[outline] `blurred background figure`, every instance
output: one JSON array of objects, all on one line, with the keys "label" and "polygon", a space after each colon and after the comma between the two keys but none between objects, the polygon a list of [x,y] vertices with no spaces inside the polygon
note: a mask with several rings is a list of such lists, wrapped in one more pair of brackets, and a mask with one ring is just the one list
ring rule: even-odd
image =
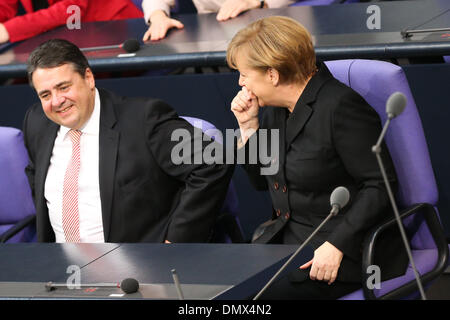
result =
[{"label": "blurred background figure", "polygon": [[[122,19],[139,18],[143,16],[142,12],[135,6],[131,0],[67,0],[0,0],[0,44],[8,41],[15,42],[30,38],[54,28],[65,24],[73,19],[73,15],[79,13],[81,22],[116,20]],[[72,6],[76,6],[80,9],[73,10]]]},{"label": "blurred background figure", "polygon": [[217,12],[217,21],[224,21],[235,17],[248,10],[260,8],[277,8],[290,5],[296,1],[289,0],[267,0],[265,1],[259,0],[179,0],[143,0],[142,4],[145,20],[149,25],[149,29],[144,35],[143,40],[159,40],[165,37],[169,29],[174,28],[182,29],[185,26],[178,20],[170,18],[170,9],[178,6],[181,12],[186,12],[186,10],[193,12],[198,12],[199,14]]}]

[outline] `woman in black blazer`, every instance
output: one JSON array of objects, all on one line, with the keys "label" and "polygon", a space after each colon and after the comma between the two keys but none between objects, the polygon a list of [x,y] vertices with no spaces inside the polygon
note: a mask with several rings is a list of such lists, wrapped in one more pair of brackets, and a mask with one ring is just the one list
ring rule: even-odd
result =
[{"label": "woman in black blazer", "polygon": [[[227,56],[228,64],[240,72],[239,84],[243,88],[232,101],[231,108],[239,124],[241,136],[238,142],[239,151],[244,151],[248,158],[252,158],[251,142],[253,138],[260,139],[264,133],[268,138],[267,149],[277,151],[270,155],[270,161],[259,161],[255,164],[248,163],[244,166],[254,186],[260,190],[269,190],[274,210],[273,219],[258,229],[254,236],[253,243],[269,243],[301,244],[330,212],[329,196],[337,186],[345,186],[350,192],[350,202],[337,216],[330,220],[312,240],[311,245],[315,250],[313,258],[288,276],[274,283],[261,298],[272,299],[334,299],[361,288],[362,275],[361,264],[363,239],[369,229],[392,215],[388,197],[375,157],[371,151],[381,131],[381,124],[378,114],[359,94],[334,78],[324,63],[316,63],[311,36],[303,26],[291,18],[274,16],[256,21],[236,34],[228,47]],[[381,272],[381,279],[385,280],[404,273],[407,261],[398,231],[394,230],[381,237],[375,260]],[[384,146],[382,154],[391,184],[395,187],[396,175],[389,153]],[[265,108],[261,118],[259,110],[264,106],[274,106]],[[260,154],[269,151],[252,149]]]}]

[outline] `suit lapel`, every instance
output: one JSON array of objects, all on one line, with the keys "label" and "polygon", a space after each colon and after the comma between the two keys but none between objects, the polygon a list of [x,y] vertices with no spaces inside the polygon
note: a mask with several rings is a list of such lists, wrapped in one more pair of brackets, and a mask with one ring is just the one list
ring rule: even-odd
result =
[{"label": "suit lapel", "polygon": [[294,110],[288,118],[286,126],[286,150],[288,149],[294,139],[300,132],[309,119],[312,113],[312,109],[300,99],[295,106]]},{"label": "suit lapel", "polygon": [[313,108],[312,107],[316,99],[318,92],[325,82],[333,78],[327,67],[322,63],[318,63],[318,68],[316,73],[310,80],[303,91],[293,111],[288,118],[286,126],[286,150],[287,150],[295,138],[301,131],[310,118],[313,112]]},{"label": "suit lapel", "polygon": [[60,126],[46,118],[48,124],[43,130],[41,150],[39,157],[35,162],[37,164],[41,164],[43,165],[36,166],[35,181],[36,199],[40,202],[35,204],[37,205],[36,212],[42,216],[38,217],[41,222],[38,227],[42,231],[37,233],[44,235],[44,239],[38,239],[41,241],[55,241],[51,239],[52,229],[48,213],[48,210],[45,198],[45,184],[46,178],[50,164],[50,161],[57,133]]},{"label": "suit lapel", "polygon": [[43,195],[44,189],[45,181],[49,166],[53,148],[59,127],[60,126],[54,123],[55,122],[48,121],[48,125],[45,129],[43,135],[44,138],[41,147],[42,152],[40,154],[40,158],[35,162],[45,164],[39,167],[41,169],[38,175],[38,186],[37,186]]},{"label": "suit lapel", "polygon": [[286,149],[285,144],[286,146],[286,119],[287,115],[286,114],[287,110],[288,109],[276,107],[278,108],[274,108],[274,123],[273,127],[279,129],[279,161],[280,169],[284,167],[283,165],[285,160],[285,154],[284,150]]},{"label": "suit lapel", "polygon": [[101,106],[100,117],[99,148],[99,178],[103,225],[105,241],[106,243],[108,241],[110,232],[112,207],[114,187],[116,163],[119,140],[119,133],[114,128],[116,120],[113,103],[110,96],[104,91],[99,88]]}]

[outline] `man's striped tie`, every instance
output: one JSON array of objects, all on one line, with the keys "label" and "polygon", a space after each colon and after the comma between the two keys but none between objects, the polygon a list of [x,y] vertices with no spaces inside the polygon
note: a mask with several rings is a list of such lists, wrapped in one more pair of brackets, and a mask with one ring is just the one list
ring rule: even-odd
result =
[{"label": "man's striped tie", "polygon": [[65,173],[63,189],[62,219],[62,223],[66,242],[80,242],[79,218],[78,203],[78,181],[80,166],[80,139],[82,132],[78,130],[70,130],[69,133],[72,143],[72,156]]}]

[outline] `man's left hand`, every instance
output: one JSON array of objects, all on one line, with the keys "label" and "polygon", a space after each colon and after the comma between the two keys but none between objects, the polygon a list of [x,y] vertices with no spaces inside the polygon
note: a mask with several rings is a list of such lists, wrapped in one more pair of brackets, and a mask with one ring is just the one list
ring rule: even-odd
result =
[{"label": "man's left hand", "polygon": [[300,265],[300,269],[305,269],[311,266],[310,275],[311,280],[327,281],[330,286],[336,279],[341,262],[343,257],[343,253],[329,242],[325,242],[325,243],[315,250],[313,259],[301,266]]}]

